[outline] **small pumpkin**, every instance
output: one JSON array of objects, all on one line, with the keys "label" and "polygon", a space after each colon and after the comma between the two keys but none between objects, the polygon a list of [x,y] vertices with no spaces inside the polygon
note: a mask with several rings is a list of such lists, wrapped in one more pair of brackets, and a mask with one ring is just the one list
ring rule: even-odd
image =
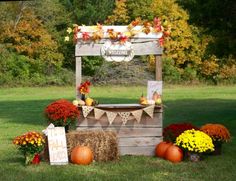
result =
[{"label": "small pumpkin", "polygon": [[177,163],[182,161],[183,157],[183,153],[182,148],[181,150],[178,146],[174,145],[172,145],[166,150],[165,157],[166,159],[174,163]]},{"label": "small pumpkin", "polygon": [[85,146],[77,146],[74,148],[73,149],[71,153],[71,159],[72,163],[77,164],[86,165],[90,164],[93,160],[93,153],[89,147]]},{"label": "small pumpkin", "polygon": [[165,154],[167,149],[174,144],[170,143],[172,142],[167,142],[163,141],[161,142],[156,146],[155,153],[157,157],[165,158]]},{"label": "small pumpkin", "polygon": [[139,103],[141,104],[146,101],[147,101],[146,97],[143,96],[143,93],[139,99]]},{"label": "small pumpkin", "polygon": [[153,94],[152,99],[155,101],[160,98],[160,94],[159,96],[158,92],[155,91]]},{"label": "small pumpkin", "polygon": [[88,97],[89,98],[86,98],[85,102],[86,106],[92,106],[92,105],[94,101],[93,99]]}]

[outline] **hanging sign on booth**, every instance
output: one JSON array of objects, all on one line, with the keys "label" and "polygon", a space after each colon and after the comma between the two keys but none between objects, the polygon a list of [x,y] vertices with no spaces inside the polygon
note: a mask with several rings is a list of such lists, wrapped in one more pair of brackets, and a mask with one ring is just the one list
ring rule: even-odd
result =
[{"label": "hanging sign on booth", "polygon": [[118,42],[112,42],[111,40],[107,40],[101,48],[101,54],[102,56],[105,60],[110,62],[111,61],[119,62],[123,61],[127,62],[132,60],[134,56],[134,51],[131,43],[130,42],[126,42],[122,44],[121,44]]}]

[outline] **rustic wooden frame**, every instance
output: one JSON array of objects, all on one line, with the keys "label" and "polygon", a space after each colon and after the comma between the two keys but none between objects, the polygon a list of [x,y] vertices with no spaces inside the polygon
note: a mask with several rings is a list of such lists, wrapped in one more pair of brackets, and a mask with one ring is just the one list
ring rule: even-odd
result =
[{"label": "rustic wooden frame", "polygon": [[[138,155],[154,155],[154,149],[156,144],[162,141],[162,114],[163,112],[162,107],[155,107],[154,114],[154,118],[150,119],[144,115],[143,123],[139,124],[139,125],[134,122],[129,123],[126,125],[117,125],[116,123],[112,125],[108,125],[105,117],[101,117],[101,121],[97,122],[94,118],[94,114],[90,115],[85,119],[81,113],[79,120],[79,130],[86,130],[103,129],[107,130],[116,131],[118,135],[119,141],[120,154],[123,155],[127,154]],[[148,38],[144,36],[131,40],[135,55],[154,55],[156,63],[156,70],[155,79],[158,81],[162,81],[162,61],[161,56],[164,50],[158,45],[157,37],[153,36],[149,36]],[[75,48],[76,66],[76,89],[82,82],[82,56],[101,56],[101,48],[105,40],[103,40],[97,43],[93,42],[78,42]],[[108,110],[113,111],[126,111],[135,110],[132,107],[124,109],[113,108],[107,107]],[[76,97],[80,98],[77,88],[76,90]],[[119,122],[119,118],[117,118],[118,124]]]},{"label": "rustic wooden frame", "polygon": [[[134,51],[135,55],[155,55],[156,67],[156,80],[161,81],[162,79],[162,61],[161,57],[163,50],[159,45],[158,47],[158,42],[152,40],[151,42],[150,40],[147,42],[141,42],[133,43]],[[103,44],[93,43],[77,43],[76,46],[75,50],[76,64],[76,88],[81,84],[82,78],[82,56],[100,56],[100,50]],[[76,90],[76,97],[79,98],[80,98],[80,96]]]}]

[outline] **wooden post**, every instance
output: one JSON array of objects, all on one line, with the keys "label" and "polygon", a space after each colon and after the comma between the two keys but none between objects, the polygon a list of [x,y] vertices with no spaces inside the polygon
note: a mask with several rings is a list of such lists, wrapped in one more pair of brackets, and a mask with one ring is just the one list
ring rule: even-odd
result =
[{"label": "wooden post", "polygon": [[155,68],[156,74],[156,80],[158,81],[162,81],[162,60],[160,55],[156,55],[155,57],[156,65],[156,70]]},{"label": "wooden post", "polygon": [[79,99],[80,97],[80,95],[78,91],[77,92],[77,87],[81,84],[82,78],[82,70],[81,57],[76,57],[76,98]]}]

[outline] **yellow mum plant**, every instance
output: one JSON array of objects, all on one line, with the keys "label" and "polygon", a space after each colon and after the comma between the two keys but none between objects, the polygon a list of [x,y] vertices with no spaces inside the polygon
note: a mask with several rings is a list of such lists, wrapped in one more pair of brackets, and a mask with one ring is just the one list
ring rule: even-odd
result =
[{"label": "yellow mum plant", "polygon": [[214,146],[211,137],[209,136],[205,133],[201,131],[192,129],[193,130],[187,130],[185,131],[180,135],[176,138],[176,145],[188,151],[193,152],[199,153],[210,152],[214,151]]}]

